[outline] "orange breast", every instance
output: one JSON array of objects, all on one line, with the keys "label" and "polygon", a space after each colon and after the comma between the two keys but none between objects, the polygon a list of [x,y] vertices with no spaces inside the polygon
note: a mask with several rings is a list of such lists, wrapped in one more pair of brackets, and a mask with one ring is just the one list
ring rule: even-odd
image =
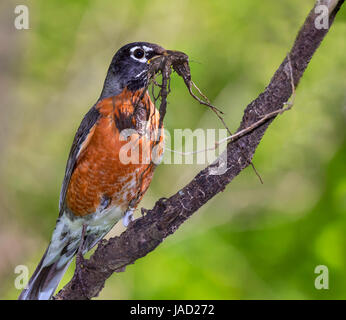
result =
[{"label": "orange breast", "polygon": [[[150,136],[138,134],[134,129],[126,138],[119,130],[119,123],[132,123],[135,127],[136,119],[130,116],[134,114],[133,93],[125,91],[123,95],[105,99],[98,104],[97,108],[101,114],[101,117],[92,129],[89,136],[83,144],[77,160],[76,168],[72,174],[66,197],[67,205],[76,216],[84,216],[95,212],[100,205],[101,201],[106,198],[110,201],[108,205],[121,207],[124,213],[129,206],[135,207],[141,199],[150,184],[155,166],[151,161],[152,150],[157,144]],[[158,132],[159,113],[151,102],[147,93],[141,101],[146,106],[150,116],[147,125],[148,133]],[[163,129],[159,140],[158,153],[163,154]]]}]

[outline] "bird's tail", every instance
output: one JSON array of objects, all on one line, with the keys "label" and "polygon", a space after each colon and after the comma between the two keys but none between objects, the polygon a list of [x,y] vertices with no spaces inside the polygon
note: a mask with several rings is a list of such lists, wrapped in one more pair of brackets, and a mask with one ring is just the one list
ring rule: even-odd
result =
[{"label": "bird's tail", "polygon": [[81,252],[83,254],[90,250],[113,226],[117,221],[104,227],[101,231],[98,226],[95,233],[92,228],[88,234],[83,233],[87,232],[80,220],[72,220],[64,214],[58,219],[51,242],[32,276],[27,286],[19,296],[19,300],[49,300],[54,293],[67,268],[78,250],[82,239],[83,248]]},{"label": "bird's tail", "polygon": [[23,290],[18,299],[21,300],[49,300],[54,293],[60,281],[64,274],[72,259],[67,260],[66,257],[62,256],[55,261],[49,264],[46,264],[46,258],[49,246],[36,269],[31,278],[26,288]]}]

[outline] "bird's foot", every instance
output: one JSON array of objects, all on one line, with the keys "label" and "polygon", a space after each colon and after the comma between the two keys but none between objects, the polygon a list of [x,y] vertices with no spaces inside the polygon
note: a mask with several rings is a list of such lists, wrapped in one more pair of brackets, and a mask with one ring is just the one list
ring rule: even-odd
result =
[{"label": "bird's foot", "polygon": [[85,298],[89,299],[86,288],[87,288],[83,279],[83,274],[84,270],[87,265],[87,261],[88,260],[84,259],[83,252],[84,243],[86,230],[86,225],[83,225],[82,234],[80,243],[79,248],[76,255],[76,268],[75,273],[77,277],[81,290]]},{"label": "bird's foot", "polygon": [[129,209],[125,214],[122,220],[123,222],[124,227],[128,227],[128,226],[132,220],[133,222],[134,220],[133,213],[133,209]]},{"label": "bird's foot", "polygon": [[145,208],[141,208],[141,214],[142,216],[146,215],[149,211],[149,210]]}]

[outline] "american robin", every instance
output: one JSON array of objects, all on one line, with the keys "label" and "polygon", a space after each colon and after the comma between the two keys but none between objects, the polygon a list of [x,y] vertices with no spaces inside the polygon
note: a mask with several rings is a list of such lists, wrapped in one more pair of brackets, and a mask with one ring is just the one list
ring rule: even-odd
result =
[{"label": "american robin", "polygon": [[151,182],[155,165],[151,158],[153,150],[158,146],[157,155],[162,157],[163,149],[163,129],[159,127],[160,115],[151,100],[147,90],[148,75],[150,59],[165,54],[166,50],[155,44],[144,42],[135,42],[123,46],[114,56],[109,67],[100,98],[84,117],[75,136],[70,152],[62,185],[59,204],[59,216],[49,245],[27,286],[22,292],[19,299],[50,299],[72,259],[78,252],[85,253],[97,244],[122,217],[126,226],[132,218],[132,214]]}]

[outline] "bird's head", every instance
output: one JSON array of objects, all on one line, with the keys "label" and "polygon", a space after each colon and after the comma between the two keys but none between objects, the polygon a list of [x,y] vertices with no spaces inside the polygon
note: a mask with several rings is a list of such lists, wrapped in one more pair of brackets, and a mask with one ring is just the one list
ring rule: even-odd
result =
[{"label": "bird's head", "polygon": [[108,71],[101,96],[101,98],[105,98],[119,94],[126,86],[129,90],[134,91],[143,88],[147,85],[149,66],[149,61],[156,56],[164,55],[167,51],[159,45],[146,42],[134,42],[124,46],[117,51],[113,58]]}]

